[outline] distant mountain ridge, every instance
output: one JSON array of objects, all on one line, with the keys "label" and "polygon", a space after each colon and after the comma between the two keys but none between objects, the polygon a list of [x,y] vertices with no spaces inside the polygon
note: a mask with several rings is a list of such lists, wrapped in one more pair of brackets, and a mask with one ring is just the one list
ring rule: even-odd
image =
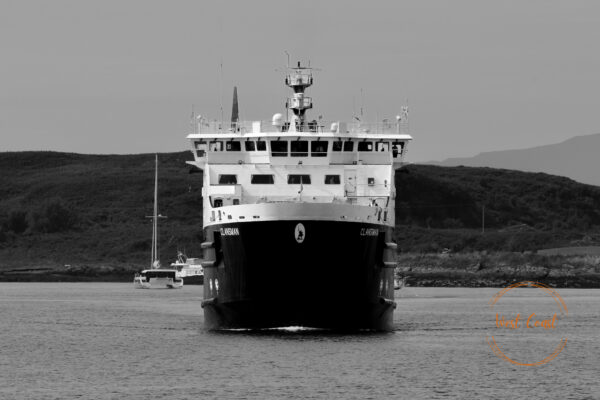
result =
[{"label": "distant mountain ridge", "polygon": [[427,164],[446,166],[456,166],[487,167],[517,170],[529,172],[543,172],[549,174],[568,177],[579,182],[593,185],[600,186],[600,134],[577,136],[560,143],[522,149],[487,152],[481,153],[473,157],[455,158],[449,158],[440,162],[428,162]]}]

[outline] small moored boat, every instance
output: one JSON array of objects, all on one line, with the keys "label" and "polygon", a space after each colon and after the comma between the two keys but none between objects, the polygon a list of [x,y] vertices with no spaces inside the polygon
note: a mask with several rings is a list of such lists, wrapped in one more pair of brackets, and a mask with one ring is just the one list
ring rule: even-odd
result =
[{"label": "small moored boat", "polygon": [[145,289],[154,288],[169,288],[174,289],[183,287],[183,279],[177,276],[177,271],[173,269],[161,268],[155,269],[144,270],[140,273],[137,273],[134,278],[134,284],[135,288]]},{"label": "small moored boat", "polygon": [[155,163],[155,179],[154,202],[154,210],[152,218],[153,222],[151,261],[151,268],[147,269],[135,274],[133,282],[135,288],[141,289],[158,288],[183,288],[183,280],[179,275],[177,269],[167,268],[161,268],[158,252],[158,218],[163,217],[158,214],[157,188],[158,184],[158,158],[156,154]]},{"label": "small moored boat", "polygon": [[189,258],[182,252],[178,252],[177,260],[170,264],[172,268],[177,270],[178,274],[177,275],[178,277],[183,278],[186,284],[203,284],[204,278],[204,272],[203,268],[201,264],[201,259],[197,258]]}]

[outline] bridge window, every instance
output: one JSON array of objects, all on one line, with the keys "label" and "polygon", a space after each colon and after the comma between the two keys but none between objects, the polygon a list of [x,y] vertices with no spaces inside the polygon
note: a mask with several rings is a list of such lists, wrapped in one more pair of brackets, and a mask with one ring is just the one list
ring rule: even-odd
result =
[{"label": "bridge window", "polygon": [[223,174],[219,176],[218,184],[237,184],[237,176],[233,174]]},{"label": "bridge window", "polygon": [[362,142],[358,142],[358,151],[361,152],[369,152],[373,151],[373,143],[370,141],[360,141]]},{"label": "bridge window", "polygon": [[291,156],[294,157],[307,157],[308,155],[308,141],[295,140],[297,141],[291,141]]},{"label": "bridge window", "polygon": [[396,158],[399,156],[397,155],[401,155],[403,148],[403,143],[401,142],[393,142],[392,145],[392,149],[393,157]]},{"label": "bridge window", "polygon": [[214,199],[213,203],[213,207],[216,208],[222,207],[223,205],[223,199],[219,198],[215,199]]},{"label": "bridge window", "polygon": [[334,141],[332,144],[332,151],[335,152],[340,152],[342,151],[343,143],[342,141]]},{"label": "bridge window", "polygon": [[223,142],[221,141],[214,141],[209,143],[209,150],[212,152],[216,152],[223,151]]},{"label": "bridge window", "polygon": [[265,151],[267,150],[266,145],[266,141],[258,140],[256,143],[256,150],[259,151]]},{"label": "bridge window", "polygon": [[255,151],[255,142],[253,141],[245,141],[245,151]]},{"label": "bridge window", "polygon": [[204,157],[207,149],[207,145],[206,141],[202,140],[200,140],[194,142],[197,157]]},{"label": "bridge window", "polygon": [[340,175],[325,175],[325,179],[324,183],[327,184],[340,184]]},{"label": "bridge window", "polygon": [[274,184],[274,175],[270,174],[257,174],[251,176],[251,183],[254,184]]},{"label": "bridge window", "polygon": [[312,141],[311,144],[311,156],[316,157],[325,157],[327,154],[328,141]]},{"label": "bridge window", "polygon": [[282,140],[275,140],[271,141],[271,155],[274,157],[287,157],[288,155],[288,141]]},{"label": "bridge window", "polygon": [[389,152],[389,142],[377,142],[376,145],[376,151],[379,152]]},{"label": "bridge window", "polygon": [[346,152],[352,152],[354,147],[354,142],[349,140],[347,141],[345,141],[343,145],[343,151]]},{"label": "bridge window", "polygon": [[241,143],[238,141],[230,141],[226,142],[226,151],[241,151]]},{"label": "bridge window", "polygon": [[311,182],[310,175],[288,175],[288,184],[311,184]]}]

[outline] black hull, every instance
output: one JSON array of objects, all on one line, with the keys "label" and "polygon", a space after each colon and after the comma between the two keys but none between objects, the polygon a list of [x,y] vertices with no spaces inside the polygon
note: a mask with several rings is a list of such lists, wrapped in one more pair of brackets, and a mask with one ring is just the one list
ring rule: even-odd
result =
[{"label": "black hull", "polygon": [[184,283],[186,285],[203,285],[204,279],[204,277],[200,275],[195,275],[197,276],[191,276],[183,277]]},{"label": "black hull", "polygon": [[[204,301],[205,326],[209,329],[255,329],[292,326],[299,326],[340,330],[392,330],[394,299],[394,250],[385,245],[392,240],[392,229],[381,225],[332,221],[262,221],[211,226],[205,229],[205,260],[212,260],[205,267]],[[302,230],[302,237],[298,239],[298,230]]]}]

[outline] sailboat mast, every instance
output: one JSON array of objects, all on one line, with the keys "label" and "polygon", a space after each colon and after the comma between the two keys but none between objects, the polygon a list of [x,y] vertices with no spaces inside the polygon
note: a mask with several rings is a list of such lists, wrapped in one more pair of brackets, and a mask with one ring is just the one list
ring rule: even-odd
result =
[{"label": "sailboat mast", "polygon": [[157,189],[158,183],[158,157],[155,153],[155,178],[154,199],[153,222],[152,252],[151,267],[155,265],[155,261],[158,260],[158,248],[157,244],[158,238],[158,228],[157,224],[158,218]]}]

